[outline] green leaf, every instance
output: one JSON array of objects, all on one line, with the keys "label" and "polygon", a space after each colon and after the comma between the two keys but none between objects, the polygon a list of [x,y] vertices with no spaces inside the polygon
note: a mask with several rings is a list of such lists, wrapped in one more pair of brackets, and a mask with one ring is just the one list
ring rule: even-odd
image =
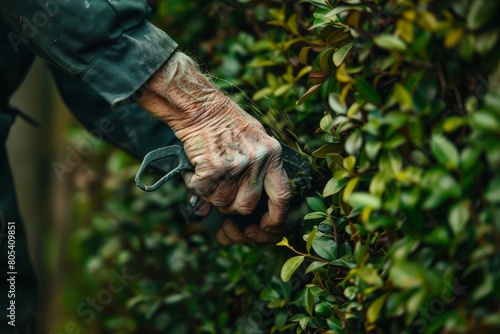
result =
[{"label": "green leaf", "polygon": [[387,298],[388,294],[387,293],[379,297],[373,302],[371,303],[366,312],[366,315],[368,323],[375,323],[379,317],[380,313],[385,302]]},{"label": "green leaf", "polygon": [[284,264],[281,270],[280,275],[281,278],[283,282],[288,282],[293,274],[300,266],[304,260],[304,256],[296,256],[287,260]]},{"label": "green leaf", "polygon": [[330,93],[328,97],[328,102],[331,109],[335,112],[339,114],[346,114],[347,110],[345,103],[340,102],[340,95],[337,93]]},{"label": "green leaf", "polygon": [[305,271],[305,274],[307,274],[316,270],[328,264],[328,262],[317,261],[313,261],[307,268]]},{"label": "green leaf", "polygon": [[334,227],[329,223],[321,223],[317,225],[318,231],[319,231],[326,234],[335,232],[334,231]]},{"label": "green leaf", "polygon": [[410,289],[424,286],[425,281],[423,275],[423,274],[426,269],[414,263],[406,262],[396,262],[391,268],[389,272],[389,276],[394,286],[403,289]]},{"label": "green leaf", "polygon": [[360,178],[358,177],[357,177],[350,179],[346,186],[344,191],[343,192],[342,196],[344,201],[348,201],[349,198],[353,192],[356,188],[358,184]]},{"label": "green leaf", "polygon": [[327,318],[327,324],[330,329],[334,331],[335,334],[344,334],[346,333],[341,322],[341,320],[334,318],[333,318],[329,317],[331,318]]},{"label": "green leaf", "polygon": [[470,217],[470,215],[467,202],[459,202],[452,206],[449,212],[448,219],[448,223],[452,230],[455,235],[462,233]]},{"label": "green leaf", "polygon": [[354,286],[348,286],[344,291],[344,296],[350,300],[354,300],[355,299],[358,292],[358,288]]},{"label": "green leaf", "polygon": [[383,282],[377,271],[373,266],[372,263],[362,267],[357,269],[355,269],[356,273],[356,274],[361,280],[367,284],[372,285],[376,287],[379,287],[383,285]]},{"label": "green leaf", "polygon": [[376,104],[380,104],[381,102],[381,98],[379,94],[368,81],[361,77],[357,77],[355,83],[356,81],[356,86],[361,95],[367,100],[371,102]]},{"label": "green leaf", "polygon": [[327,183],[324,189],[323,190],[323,197],[326,197],[331,196],[337,193],[347,184],[347,180],[344,179],[338,180],[334,178],[331,178]]},{"label": "green leaf", "polygon": [[330,143],[321,147],[311,154],[315,157],[322,158],[326,158],[328,154],[329,154],[341,151],[343,147],[344,146],[340,143]]},{"label": "green leaf", "polygon": [[261,292],[259,298],[262,300],[267,301],[271,301],[276,300],[281,298],[280,294],[277,291],[270,287],[265,287]]},{"label": "green leaf", "polygon": [[362,146],[363,142],[363,136],[361,131],[357,127],[349,136],[346,141],[344,146],[346,151],[349,155],[355,155],[358,153]]},{"label": "green leaf", "polygon": [[500,177],[497,177],[489,184],[485,193],[485,196],[486,200],[492,203],[500,203]]},{"label": "green leaf", "polygon": [[290,83],[283,85],[277,88],[274,92],[274,96],[278,97],[286,93],[289,89],[293,87],[293,83]]},{"label": "green leaf", "polygon": [[390,34],[384,33],[374,38],[374,43],[378,46],[385,49],[392,50],[403,51],[407,50],[407,45],[398,37]]},{"label": "green leaf", "polygon": [[346,157],[343,161],[343,166],[349,173],[353,173],[354,172],[354,168],[356,163],[356,157],[352,156],[348,156],[350,157]]},{"label": "green leaf", "polygon": [[353,46],[354,45],[352,42],[337,50],[333,55],[333,61],[334,63],[337,67],[340,66]]},{"label": "green leaf", "polygon": [[315,239],[316,235],[318,231],[317,227],[315,225],[312,230],[309,234],[306,243],[306,249],[308,253],[310,253],[311,247]]},{"label": "green leaf", "polygon": [[320,123],[320,127],[323,131],[327,132],[330,131],[331,125],[333,121],[333,119],[331,115],[330,114],[326,114],[321,120]]},{"label": "green leaf", "polygon": [[313,316],[314,306],[314,297],[311,291],[307,286],[304,290],[304,301],[303,303],[305,311],[310,315]]},{"label": "green leaf", "polygon": [[324,219],[327,217],[327,214],[322,212],[312,212],[308,214],[304,217],[304,220]]},{"label": "green leaf", "polygon": [[497,14],[499,9],[499,5],[497,1],[487,0],[472,0],[467,15],[466,20],[466,24],[467,28],[471,30],[475,30],[480,28],[491,21]]},{"label": "green leaf", "polygon": [[328,317],[332,315],[333,311],[331,306],[329,306],[329,302],[321,302],[315,305],[315,313],[319,316],[324,317]]},{"label": "green leaf", "polygon": [[335,260],[337,257],[337,245],[331,238],[324,236],[318,238],[317,239],[316,237],[312,244],[312,247],[317,254],[321,257],[327,260]]},{"label": "green leaf", "polygon": [[458,167],[459,161],[459,155],[458,151],[454,145],[447,138],[440,134],[434,133],[431,138],[431,150],[434,155],[439,162],[447,168],[454,169]]},{"label": "green leaf", "polygon": [[401,84],[397,82],[394,86],[394,97],[401,107],[403,111],[408,111],[413,109],[413,101],[411,95],[407,89]]},{"label": "green leaf", "polygon": [[314,197],[308,197],[307,196],[306,201],[308,205],[313,211],[326,213],[327,209],[326,205],[324,203],[320,198]]},{"label": "green leaf", "polygon": [[370,254],[370,250],[368,246],[358,242],[355,247],[354,252],[354,258],[358,267],[363,267],[366,262],[369,258]]},{"label": "green leaf", "polygon": [[350,195],[348,202],[353,208],[361,208],[370,207],[374,209],[380,209],[382,204],[381,199],[378,197],[369,193],[361,192],[356,192]]}]

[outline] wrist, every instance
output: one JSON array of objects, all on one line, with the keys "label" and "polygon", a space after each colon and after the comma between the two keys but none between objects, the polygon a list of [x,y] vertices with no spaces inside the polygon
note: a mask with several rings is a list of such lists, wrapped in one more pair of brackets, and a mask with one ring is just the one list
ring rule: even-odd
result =
[{"label": "wrist", "polygon": [[210,79],[200,71],[196,63],[189,57],[178,50],[169,59],[147,82],[144,95],[138,101],[141,106],[150,111],[157,117],[169,125],[176,133],[177,137],[181,139],[187,135],[185,132],[189,132],[197,128],[203,128],[218,120],[226,118],[232,107],[233,101],[212,84]]}]

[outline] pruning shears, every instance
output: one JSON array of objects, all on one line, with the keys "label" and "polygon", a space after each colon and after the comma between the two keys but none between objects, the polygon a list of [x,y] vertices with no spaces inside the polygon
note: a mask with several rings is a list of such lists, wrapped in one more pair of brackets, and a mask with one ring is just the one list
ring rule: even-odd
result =
[{"label": "pruning shears", "polygon": [[[175,144],[154,150],[145,155],[135,178],[135,181],[138,187],[145,191],[151,192],[156,190],[175,176],[183,171],[194,171],[195,167],[190,162],[186,155],[183,146],[179,144]],[[293,194],[292,201],[297,201],[303,198],[308,193],[312,186],[312,167],[308,158],[292,148],[282,143],[282,152],[283,166],[289,178]],[[150,186],[143,183],[142,178],[143,174],[149,166],[162,159],[174,157],[178,162],[177,166],[170,170],[163,176]]]}]

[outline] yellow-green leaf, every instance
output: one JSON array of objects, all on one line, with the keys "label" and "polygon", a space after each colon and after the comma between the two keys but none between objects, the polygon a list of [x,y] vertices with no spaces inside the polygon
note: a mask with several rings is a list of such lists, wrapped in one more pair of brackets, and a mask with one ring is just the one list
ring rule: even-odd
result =
[{"label": "yellow-green leaf", "polygon": [[353,46],[353,44],[352,42],[337,50],[333,55],[333,61],[336,66],[340,66],[343,62],[349,52]]},{"label": "yellow-green leaf", "polygon": [[290,246],[287,238],[285,237],[283,237],[282,241],[279,242],[275,245],[280,246],[284,246],[288,247]]},{"label": "yellow-green leaf", "polygon": [[307,65],[308,63],[308,56],[311,49],[311,47],[309,46],[302,48],[299,53],[299,62],[304,65]]},{"label": "yellow-green leaf", "polygon": [[398,37],[390,34],[384,33],[374,38],[374,43],[378,46],[382,48],[390,50],[403,51],[407,50],[407,45]]},{"label": "yellow-green leaf", "polygon": [[304,260],[304,256],[296,256],[287,260],[284,264],[281,270],[280,275],[281,278],[283,282],[288,282],[293,274],[300,266],[303,262]]},{"label": "yellow-green leaf", "polygon": [[386,299],[387,299],[388,294],[387,293],[379,297],[368,307],[366,315],[368,323],[375,323],[378,318]]}]

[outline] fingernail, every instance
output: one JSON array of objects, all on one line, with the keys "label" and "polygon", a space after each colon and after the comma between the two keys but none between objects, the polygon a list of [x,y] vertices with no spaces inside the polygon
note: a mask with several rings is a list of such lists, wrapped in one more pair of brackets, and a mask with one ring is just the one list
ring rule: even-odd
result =
[{"label": "fingernail", "polygon": [[263,228],[263,232],[264,231],[268,233],[269,233],[273,231],[273,227],[267,226]]},{"label": "fingernail", "polygon": [[258,236],[257,235],[256,233],[252,231],[253,232],[250,232],[246,233],[246,237],[250,239],[254,239]]}]

